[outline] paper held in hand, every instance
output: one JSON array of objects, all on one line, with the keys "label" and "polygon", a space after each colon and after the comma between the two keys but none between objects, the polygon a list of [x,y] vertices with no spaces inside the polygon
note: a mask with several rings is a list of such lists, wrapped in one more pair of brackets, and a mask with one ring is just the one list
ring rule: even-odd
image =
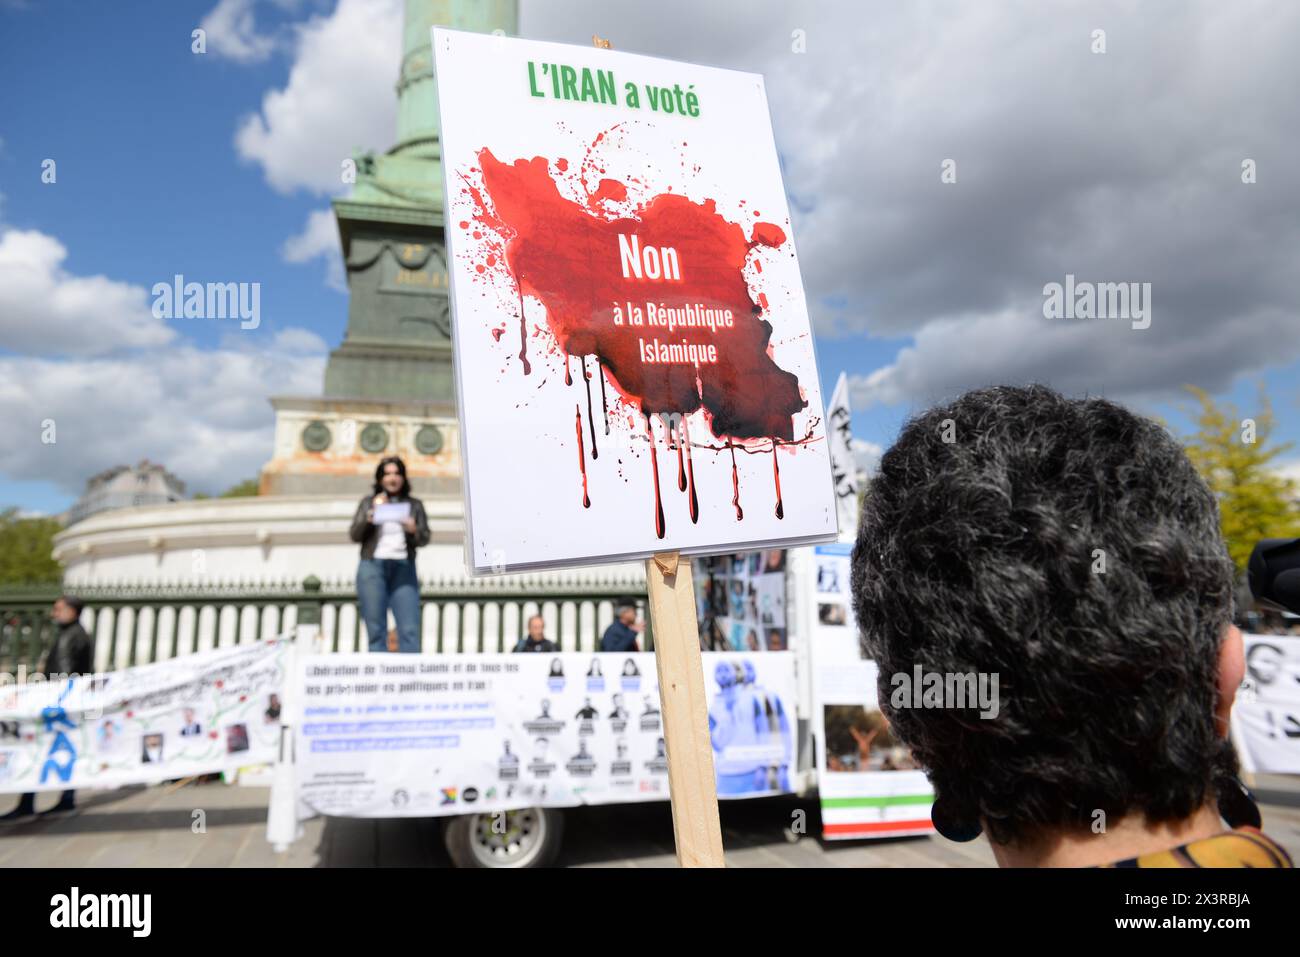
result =
[{"label": "paper held in hand", "polygon": [[373,524],[379,525],[388,522],[401,522],[410,517],[410,502],[396,502],[376,505],[373,510]]}]

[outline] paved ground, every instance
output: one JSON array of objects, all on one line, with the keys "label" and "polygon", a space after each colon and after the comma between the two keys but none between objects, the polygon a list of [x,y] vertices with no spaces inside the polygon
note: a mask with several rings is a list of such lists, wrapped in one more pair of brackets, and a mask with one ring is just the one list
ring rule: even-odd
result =
[{"label": "paved ground", "polygon": [[[245,867],[450,866],[436,820],[395,820],[319,819],[306,823],[304,836],[284,855],[276,855],[265,840],[267,789],[214,784],[126,789],[106,793],[86,792],[76,816],[0,827],[0,866],[95,867]],[[795,810],[806,810],[809,835],[820,830],[815,801],[784,798],[723,803],[722,818],[728,865],[739,867],[993,867],[992,854],[985,840],[959,846],[935,837],[894,839],[871,842],[822,842],[810,835],[791,841],[786,833]],[[568,812],[561,865],[587,867],[653,867],[674,865],[672,825],[667,803],[580,808]],[[1262,805],[1266,831],[1300,861],[1300,803],[1294,779],[1271,789],[1260,785],[1261,797],[1283,802]],[[194,832],[195,810],[203,810],[205,833]],[[55,794],[38,798],[38,808],[54,804]]]}]

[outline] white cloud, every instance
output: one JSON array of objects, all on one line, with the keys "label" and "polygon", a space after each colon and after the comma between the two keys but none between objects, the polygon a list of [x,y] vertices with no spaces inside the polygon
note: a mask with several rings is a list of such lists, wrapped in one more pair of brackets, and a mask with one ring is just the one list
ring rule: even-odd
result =
[{"label": "white cloud", "polygon": [[1295,483],[1300,487],[1300,459],[1291,459],[1278,462],[1273,470],[1283,477]]},{"label": "white cloud", "polygon": [[862,470],[869,476],[875,475],[878,470],[880,461],[884,451],[883,445],[857,438],[853,438],[850,445],[852,454],[858,469]]},{"label": "white cloud", "polygon": [[286,194],[300,188],[323,195],[342,191],[341,164],[357,149],[387,148],[395,139],[397,102],[394,90],[401,53],[402,0],[340,0],[332,14],[313,17],[296,29],[294,61],[285,87],[266,93],[260,111],[243,119],[235,135],[235,145],[240,158],[259,164],[270,186]]},{"label": "white cloud", "polygon": [[[1300,180],[1288,172],[1300,145],[1300,126],[1290,120],[1300,68],[1291,40],[1300,28],[1300,5],[1244,0],[1229,6],[1207,0],[1046,4],[1032,0],[882,4],[748,2],[741,18],[732,4],[679,3],[601,8],[611,22],[600,29],[622,49],[764,73],[809,302],[820,336],[914,339],[885,369],[856,383],[854,404],[915,404],[989,382],[1034,380],[1129,401],[1169,400],[1189,381],[1219,393],[1239,376],[1300,358],[1294,255],[1300,244]],[[1069,273],[1088,281],[1150,281],[1155,301],[1152,328],[1120,334],[1114,323],[1049,324],[1042,317],[1041,288]],[[524,1],[525,34],[571,42],[592,30],[590,4],[576,0]],[[1258,183],[1246,187],[1239,179],[1244,158],[1258,161]],[[1109,52],[1091,53],[1091,32],[1106,26]],[[941,162],[956,159],[957,183],[940,183]],[[805,31],[807,53],[791,52],[791,31]]]},{"label": "white cloud", "polygon": [[102,355],[133,348],[161,346],[173,340],[175,331],[153,316],[146,288],[100,276],[74,276],[62,268],[68,250],[55,238],[39,231],[9,229],[0,234],[0,349],[31,355]]},{"label": "white cloud", "polygon": [[[1192,382],[1215,394],[1228,389],[1240,373],[1299,355],[1295,313],[1279,308],[1259,307],[1222,315],[1217,321],[1204,323],[1194,337],[1186,334],[1188,319],[1170,310],[1162,312],[1157,296],[1152,328],[1134,331],[1128,321],[1103,319],[1044,319],[1041,298],[999,311],[937,319],[920,326],[911,345],[901,348],[893,362],[867,375],[849,377],[854,408],[908,403],[925,407],[974,388],[995,384],[1045,383],[1065,393],[1102,395],[1141,405],[1185,397],[1185,385]],[[1164,321],[1168,334],[1156,335],[1156,323]]]},{"label": "white cloud", "polygon": [[339,237],[333,210],[327,209],[313,211],[309,216],[302,231],[286,240],[281,251],[283,258],[289,263],[305,263],[317,258],[324,258],[327,268],[327,286],[341,292],[347,291]]},{"label": "white cloud", "polygon": [[[294,327],[281,330],[276,334],[270,350],[276,353],[299,356],[322,355],[329,350],[322,337],[309,330]],[[308,392],[313,393],[317,390],[313,388]]]},{"label": "white cloud", "polygon": [[[324,343],[311,332],[292,328],[271,339],[260,338],[257,348],[202,350],[188,345],[164,349],[148,349],[125,357],[60,359],[0,357],[0,472],[12,480],[50,481],[70,494],[81,494],[87,477],[113,465],[147,458],[162,463],[185,482],[189,491],[218,492],[256,474],[272,455],[274,415],[267,399],[273,394],[319,394],[325,360]],[[44,421],[54,420],[56,442],[43,444]]]},{"label": "white cloud", "polygon": [[259,32],[255,21],[254,10],[255,0],[219,0],[218,4],[204,18],[198,26],[206,32],[207,52],[243,63],[260,62],[270,57],[276,46],[274,38]]},{"label": "white cloud", "polygon": [[[16,354],[0,355],[0,474],[17,481],[47,481],[76,496],[88,477],[110,466],[146,458],[163,463],[193,490],[215,493],[256,474],[272,453],[274,415],[267,399],[273,394],[319,394],[328,348],[318,335],[302,328],[240,332],[232,329],[219,349],[202,349],[178,341],[176,332],[152,316],[144,288],[106,278],[68,276],[60,266],[68,252],[57,239],[39,232],[10,230],[0,235],[0,348]],[[48,421],[53,421],[54,442],[46,444]]]}]

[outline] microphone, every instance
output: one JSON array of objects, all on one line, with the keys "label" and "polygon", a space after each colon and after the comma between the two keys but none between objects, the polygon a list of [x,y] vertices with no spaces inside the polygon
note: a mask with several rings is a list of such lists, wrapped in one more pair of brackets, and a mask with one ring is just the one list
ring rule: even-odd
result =
[{"label": "microphone", "polygon": [[1290,539],[1268,539],[1258,542],[1251,554],[1248,564],[1248,579],[1251,592],[1257,602],[1270,608],[1300,614],[1300,538]]}]

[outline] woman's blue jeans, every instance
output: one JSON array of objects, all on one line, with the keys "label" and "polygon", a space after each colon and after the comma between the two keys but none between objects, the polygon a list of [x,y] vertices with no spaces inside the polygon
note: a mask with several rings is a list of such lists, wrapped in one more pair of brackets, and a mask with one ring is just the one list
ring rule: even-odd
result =
[{"label": "woman's blue jeans", "polygon": [[357,575],[357,592],[361,617],[365,623],[371,652],[386,652],[388,648],[387,612],[391,608],[395,619],[399,641],[398,650],[402,653],[417,653],[421,650],[419,585],[414,562],[409,559],[361,559]]}]

